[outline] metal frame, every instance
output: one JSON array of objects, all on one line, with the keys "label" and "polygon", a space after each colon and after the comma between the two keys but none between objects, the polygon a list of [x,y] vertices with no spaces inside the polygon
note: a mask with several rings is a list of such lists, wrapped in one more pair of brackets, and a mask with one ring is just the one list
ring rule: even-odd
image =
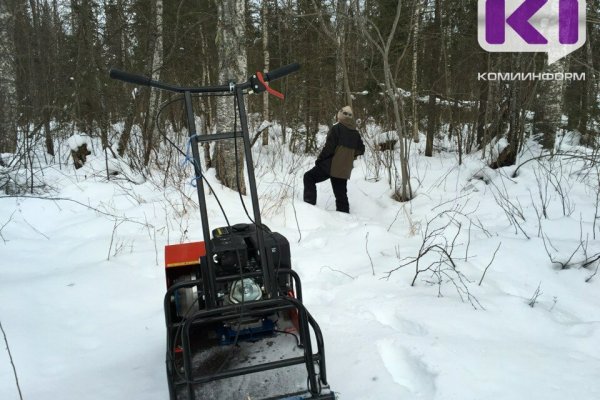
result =
[{"label": "metal frame", "polygon": [[[192,149],[193,162],[206,254],[200,259],[199,279],[173,284],[167,291],[164,298],[164,306],[167,331],[167,375],[171,400],[178,399],[179,387],[185,387],[188,400],[195,400],[195,386],[217,380],[301,364],[306,364],[308,379],[308,391],[303,393],[293,393],[274,398],[284,398],[290,396],[309,396],[314,399],[335,399],[334,392],[321,393],[321,388],[328,386],[327,379],[323,336],[319,326],[302,303],[302,290],[299,275],[293,270],[275,270],[270,252],[266,251],[251,149],[246,110],[243,97],[250,90],[275,92],[266,85],[265,81],[277,79],[299,69],[299,64],[291,64],[261,76],[259,72],[244,83],[205,87],[180,87],[152,80],[148,78],[113,69],[110,73],[111,78],[183,94],[189,137],[193,144]],[[202,168],[197,143],[233,139],[242,138],[251,200],[259,250],[264,257],[260,256],[261,272],[217,277],[215,270]],[[249,316],[262,316],[295,309],[298,316],[300,342],[303,346],[304,356],[269,362],[203,376],[195,377],[192,368],[192,355],[191,332],[194,327],[226,321],[230,321],[240,315]],[[212,135],[198,135],[196,130],[192,94],[219,94],[235,96],[242,132],[231,132]],[[265,293],[263,300],[219,307],[217,295],[217,283],[229,282],[247,277],[261,277],[262,275]],[[203,298],[205,308],[195,312],[182,320],[171,314],[171,300],[177,290],[195,286],[198,290],[198,300]],[[279,275],[289,275],[294,283],[296,298],[290,297],[285,293],[279,293],[278,279]],[[177,374],[174,348],[179,343],[177,335],[180,335],[185,379],[176,380]],[[316,338],[317,352],[313,354],[310,329]]]}]

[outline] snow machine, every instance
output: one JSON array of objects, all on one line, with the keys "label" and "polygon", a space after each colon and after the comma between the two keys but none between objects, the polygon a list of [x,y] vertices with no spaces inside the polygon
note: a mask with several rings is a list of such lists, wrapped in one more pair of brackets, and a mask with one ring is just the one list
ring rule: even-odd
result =
[{"label": "snow machine", "polygon": [[[115,69],[110,70],[110,78],[177,93],[184,104],[192,156],[185,156],[194,169],[204,241],[165,246],[166,292],[164,302],[167,336],[166,371],[171,400],[222,399],[266,400],[285,399],[335,399],[335,394],[328,386],[323,336],[318,324],[302,303],[301,279],[292,268],[289,243],[285,237],[262,224],[253,164],[244,98],[247,94],[267,91],[281,98],[282,94],[269,87],[268,82],[281,78],[298,70],[300,64],[294,63],[264,74],[257,72],[245,82],[207,87],[179,87]],[[204,177],[197,144],[232,139],[236,148],[241,143],[244,151],[253,216],[246,212],[251,223],[228,225],[210,230],[204,184],[209,185]],[[239,117],[241,132],[235,125],[232,132],[212,134],[197,134],[192,98],[201,95],[232,96],[237,107],[236,124]]]}]

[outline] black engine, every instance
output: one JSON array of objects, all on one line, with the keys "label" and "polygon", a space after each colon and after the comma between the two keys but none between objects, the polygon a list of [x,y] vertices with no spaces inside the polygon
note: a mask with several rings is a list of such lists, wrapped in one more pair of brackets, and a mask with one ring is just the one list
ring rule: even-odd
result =
[{"label": "black engine", "polygon": [[[245,274],[260,271],[261,267],[261,255],[259,249],[257,235],[257,226],[253,224],[237,224],[230,227],[223,227],[214,229],[211,245],[214,256],[215,273],[217,277]],[[272,232],[267,226],[263,225],[258,229],[262,230],[266,250],[269,254],[275,272],[291,268],[290,246],[288,240],[282,235],[276,232]],[[278,279],[280,290],[286,292],[291,289],[291,277],[287,274],[281,274]],[[253,280],[259,285],[262,285],[262,279],[258,277]],[[230,288],[222,288],[227,292]]]}]

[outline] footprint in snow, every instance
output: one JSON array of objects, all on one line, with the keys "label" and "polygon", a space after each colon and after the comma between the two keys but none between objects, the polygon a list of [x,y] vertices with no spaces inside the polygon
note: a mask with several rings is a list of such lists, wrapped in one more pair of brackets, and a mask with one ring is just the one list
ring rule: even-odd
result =
[{"label": "footprint in snow", "polygon": [[372,309],[371,311],[377,321],[383,325],[388,326],[401,333],[413,336],[426,336],[428,333],[427,329],[422,325],[416,322],[406,319],[399,315],[399,311],[393,312],[390,309],[383,307]]},{"label": "footprint in snow", "polygon": [[436,390],[436,383],[435,385],[436,374],[430,371],[426,364],[403,348],[398,340],[386,340],[377,341],[377,349],[387,371],[391,376],[394,382],[411,394],[410,398],[417,399],[429,399],[434,398]]}]

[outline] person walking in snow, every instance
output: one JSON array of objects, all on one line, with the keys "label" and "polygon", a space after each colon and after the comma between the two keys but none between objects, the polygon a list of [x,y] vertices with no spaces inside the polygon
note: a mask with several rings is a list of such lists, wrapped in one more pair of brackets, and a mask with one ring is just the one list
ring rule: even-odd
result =
[{"label": "person walking in snow", "polygon": [[353,163],[357,156],[364,154],[365,150],[364,144],[357,129],[351,106],[346,106],[337,112],[337,123],[329,130],[324,147],[315,161],[315,167],[304,174],[304,201],[312,205],[316,205],[317,193],[316,183],[330,179],[336,201],[336,210],[342,212],[349,213],[349,204],[347,194],[347,182],[351,175]]}]

